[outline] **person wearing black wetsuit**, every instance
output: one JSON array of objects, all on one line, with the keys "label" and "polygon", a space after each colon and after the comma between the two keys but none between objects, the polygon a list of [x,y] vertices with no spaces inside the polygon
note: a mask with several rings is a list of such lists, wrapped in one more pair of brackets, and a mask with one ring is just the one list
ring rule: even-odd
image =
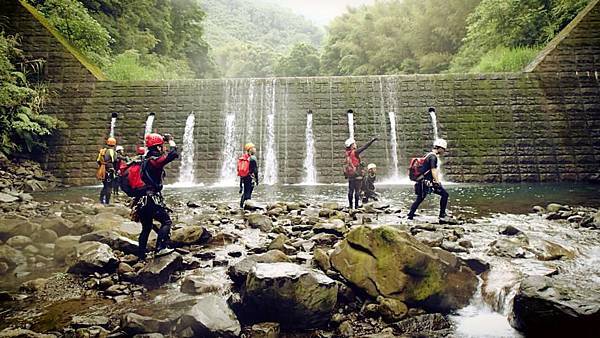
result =
[{"label": "person wearing black wetsuit", "polygon": [[440,182],[440,178],[438,166],[438,156],[442,155],[446,152],[447,142],[443,139],[437,139],[431,152],[426,156],[422,171],[423,175],[422,179],[415,183],[415,190],[416,198],[411,207],[407,216],[409,220],[413,220],[417,209],[429,193],[433,193],[441,196],[440,203],[439,221],[442,223],[447,221],[446,211],[449,195]]},{"label": "person wearing black wetsuit", "polygon": [[344,173],[349,182],[348,189],[348,198],[349,208],[359,208],[359,203],[361,191],[361,187],[363,176],[363,165],[360,159],[360,154],[375,142],[378,138],[374,138],[366,144],[357,149],[355,141],[352,137],[345,141],[346,152],[345,167]]},{"label": "person wearing black wetsuit", "polygon": [[[142,165],[142,179],[147,187],[146,191],[144,196],[134,199],[132,214],[142,223],[142,230],[139,236],[139,251],[138,258],[143,261],[146,257],[146,248],[149,235],[153,228],[153,220],[157,220],[161,225],[157,232],[158,236],[155,251],[155,256],[161,256],[173,251],[167,248],[167,243],[169,239],[172,221],[169,215],[169,210],[166,206],[162,194],[164,173],[164,167],[178,157],[176,145],[169,134],[165,134],[164,139],[161,135],[153,133],[146,135],[145,141],[147,149]],[[165,152],[164,145],[165,140],[169,145],[169,149]]]},{"label": "person wearing black wetsuit", "polygon": [[242,156],[245,160],[249,161],[249,173],[245,176],[240,178],[240,188],[239,193],[242,194],[240,202],[240,208],[243,208],[246,200],[250,200],[252,196],[253,189],[255,184],[258,185],[258,165],[255,154],[256,149],[253,143],[249,143],[245,145],[244,149],[246,153]]}]

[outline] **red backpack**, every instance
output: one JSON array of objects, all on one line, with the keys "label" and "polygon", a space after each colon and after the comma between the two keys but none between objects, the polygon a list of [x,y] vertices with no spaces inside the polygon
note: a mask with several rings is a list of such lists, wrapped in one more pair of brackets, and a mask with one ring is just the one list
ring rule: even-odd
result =
[{"label": "red backpack", "polygon": [[121,190],[125,192],[128,196],[133,197],[138,197],[143,196],[146,192],[149,186],[144,182],[142,178],[144,163],[146,161],[132,161],[125,166],[127,167],[121,168],[121,175],[120,186]]},{"label": "red backpack", "polygon": [[245,177],[249,175],[250,173],[250,155],[248,154],[244,154],[238,159],[237,168],[237,172],[239,177]]},{"label": "red backpack", "polygon": [[417,182],[423,179],[424,175],[431,170],[424,171],[424,166],[427,156],[432,153],[428,153],[428,154],[421,158],[411,158],[409,163],[409,167],[408,174],[410,180],[413,181]]}]

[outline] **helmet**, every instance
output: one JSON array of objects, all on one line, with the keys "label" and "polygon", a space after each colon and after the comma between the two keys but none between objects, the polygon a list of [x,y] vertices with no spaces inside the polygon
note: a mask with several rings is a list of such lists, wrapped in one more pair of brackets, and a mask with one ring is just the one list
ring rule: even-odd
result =
[{"label": "helmet", "polygon": [[115,147],[117,148],[115,149],[117,152],[122,151],[124,150],[123,146],[119,146],[121,145]]},{"label": "helmet", "polygon": [[150,133],[145,136],[145,146],[148,148],[158,145],[160,145],[164,144],[164,140],[162,136],[160,134],[154,133]]},{"label": "helmet", "polygon": [[434,147],[439,147],[445,149],[447,148],[447,141],[443,139],[439,138],[441,139],[436,139],[433,144]]},{"label": "helmet", "polygon": [[356,141],[352,138],[350,138],[345,141],[345,146],[346,148],[350,148],[355,142]]},{"label": "helmet", "polygon": [[368,164],[367,168],[368,170],[375,169],[376,169],[376,165],[373,163],[369,163],[371,164]]},{"label": "helmet", "polygon": [[136,150],[136,153],[139,155],[144,155],[146,151],[145,147],[141,146],[138,146]]},{"label": "helmet", "polygon": [[244,151],[248,151],[253,148],[255,148],[255,145],[252,143],[247,143],[246,145],[245,143],[244,150]]},{"label": "helmet", "polygon": [[115,138],[114,137],[110,137],[106,140],[106,144],[110,146],[115,146],[117,142]]}]

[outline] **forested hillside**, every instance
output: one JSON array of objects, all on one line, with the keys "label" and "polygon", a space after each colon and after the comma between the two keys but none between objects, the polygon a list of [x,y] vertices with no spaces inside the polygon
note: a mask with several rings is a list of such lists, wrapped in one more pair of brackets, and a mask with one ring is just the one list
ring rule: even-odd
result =
[{"label": "forested hillside", "polygon": [[[289,55],[294,46],[298,49],[308,49],[316,55],[323,36],[323,31],[305,18],[277,5],[261,1],[233,0],[199,0],[207,15],[204,23],[206,35],[206,39],[212,47],[212,54],[224,77],[250,77],[280,75],[288,74],[284,61],[279,62],[283,55]],[[318,73],[318,64],[314,70]]]}]

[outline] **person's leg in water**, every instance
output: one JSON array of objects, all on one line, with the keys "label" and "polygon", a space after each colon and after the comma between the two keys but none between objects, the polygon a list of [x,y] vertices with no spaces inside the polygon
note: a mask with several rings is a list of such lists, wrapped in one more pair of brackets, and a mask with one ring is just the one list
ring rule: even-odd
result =
[{"label": "person's leg in water", "polygon": [[355,190],[355,181],[353,178],[349,178],[348,181],[348,201],[349,209],[352,209],[353,207],[353,197]]},{"label": "person's leg in water", "polygon": [[441,196],[440,203],[440,207],[439,218],[444,218],[448,215],[446,215],[446,211],[449,195],[445,189],[444,189],[441,185],[435,188],[434,187],[433,193],[434,193]]},{"label": "person's leg in water", "polygon": [[155,252],[160,253],[162,250],[167,249],[167,245],[170,238],[170,233],[172,221],[166,209],[158,204],[153,207],[155,208],[154,219],[160,222],[161,226],[157,233],[157,242]]},{"label": "person's leg in water", "polygon": [[142,226],[142,230],[139,236],[138,241],[139,248],[138,257],[140,260],[144,260],[146,257],[146,251],[147,243],[149,235],[152,230],[153,226],[153,215],[146,210],[141,210],[140,221]]},{"label": "person's leg in water", "polygon": [[105,204],[109,204],[112,190],[113,188],[113,181],[112,177],[110,173],[106,173],[105,179],[103,181],[103,189],[101,190],[100,199],[100,203]]},{"label": "person's leg in water", "polygon": [[356,179],[355,182],[355,196],[354,200],[355,204],[355,209],[357,209],[360,207],[359,204],[361,192],[362,184],[362,179]]},{"label": "person's leg in water", "polygon": [[411,206],[410,210],[407,216],[409,220],[410,219],[413,219],[417,209],[422,202],[423,202],[427,195],[427,192],[423,182],[418,182],[416,183],[415,184],[415,190],[416,198],[412,205]]}]

